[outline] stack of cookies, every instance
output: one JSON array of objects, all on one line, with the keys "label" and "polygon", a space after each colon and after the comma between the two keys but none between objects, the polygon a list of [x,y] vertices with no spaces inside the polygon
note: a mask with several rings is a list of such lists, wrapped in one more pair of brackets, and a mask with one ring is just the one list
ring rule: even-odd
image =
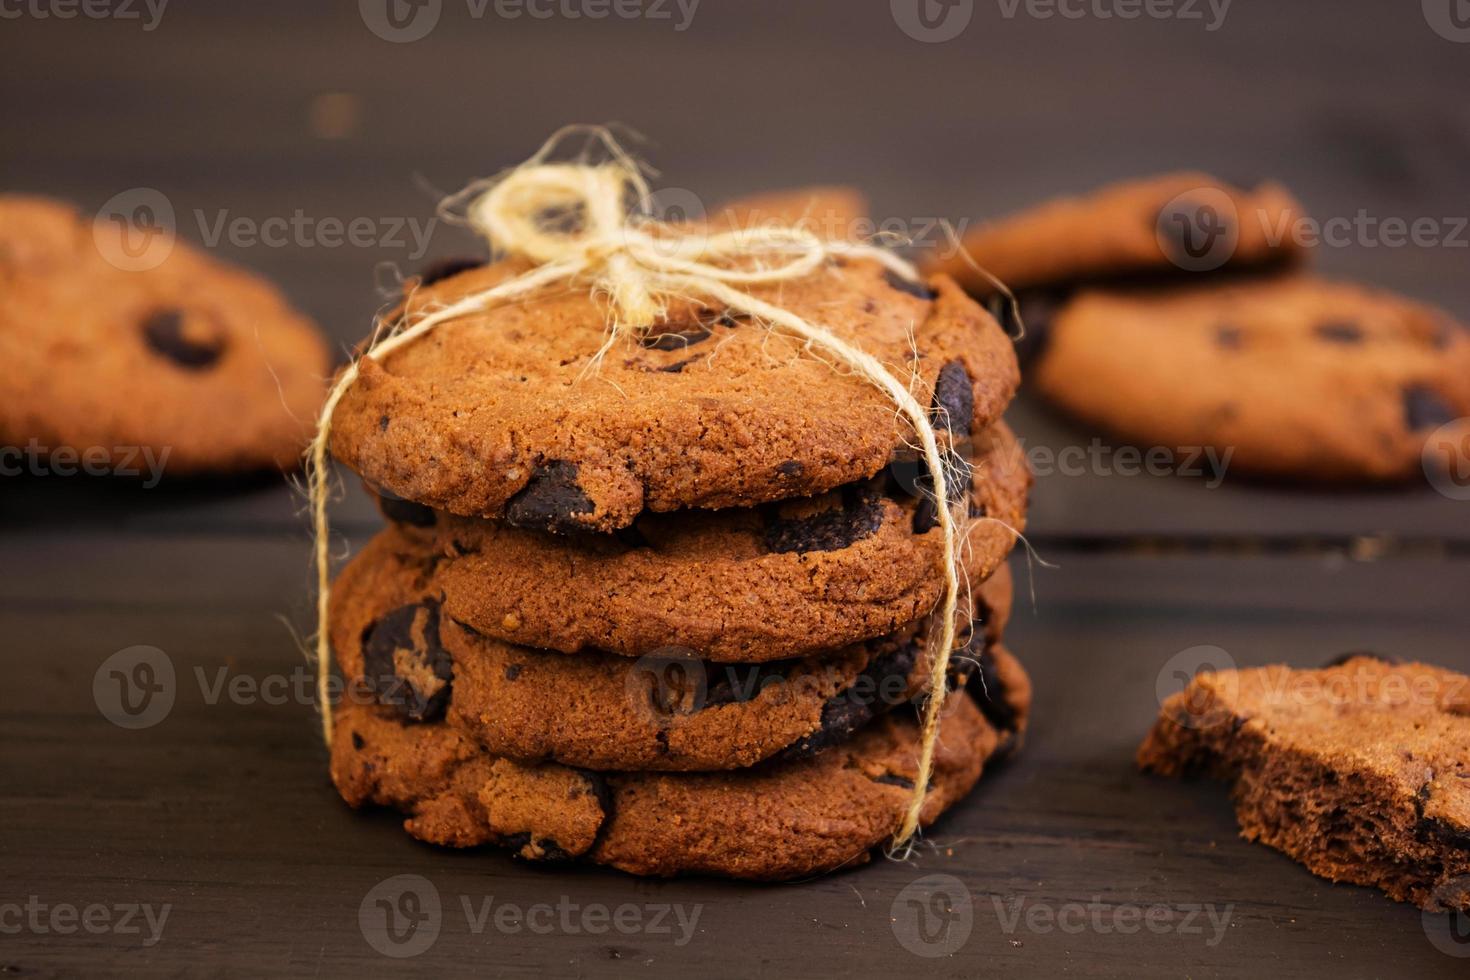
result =
[{"label": "stack of cookies", "polygon": [[[649,876],[693,872],[762,879],[793,878],[860,862],[894,834],[914,792],[933,611],[943,595],[942,536],[926,471],[895,408],[880,391],[749,318],[687,301],[588,368],[606,339],[606,306],[581,291],[560,291],[454,320],[381,360],[367,359],[333,416],[332,451],[377,493],[389,525],[356,556],[333,587],[329,638],[353,691],[336,713],[331,775],[346,802],[398,808],[415,838],[456,848],[496,843],[529,860],[586,860]],[[1016,746],[1027,722],[1029,680],[1000,642],[1011,600],[1005,560],[1024,521],[1030,478],[1017,442],[999,418],[1019,382],[1012,344],[998,324],[947,277],[908,282],[872,260],[844,259],[805,278],[754,291],[880,357],[931,410],[953,473],[953,513],[963,517],[964,613],[922,822],[927,825],[971,790],[985,766]],[[423,277],[395,315],[411,318],[526,270],[516,259],[490,265],[458,263]]]}]

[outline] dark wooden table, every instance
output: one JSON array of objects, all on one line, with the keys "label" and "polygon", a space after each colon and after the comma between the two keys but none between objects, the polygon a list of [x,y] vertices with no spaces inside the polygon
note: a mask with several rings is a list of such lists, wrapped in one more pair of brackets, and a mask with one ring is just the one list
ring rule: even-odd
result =
[{"label": "dark wooden table", "polygon": [[[308,551],[297,495],[279,483],[140,487],[53,479],[11,480],[0,491],[0,629],[6,711],[0,714],[0,968],[5,975],[453,973],[591,975],[1464,976],[1467,962],[1434,946],[1418,911],[1364,889],[1321,882],[1276,853],[1241,841],[1223,789],[1138,776],[1131,755],[1157,709],[1157,678],[1184,650],[1215,645],[1235,663],[1315,665],[1348,648],[1372,648],[1470,670],[1470,508],[1423,488],[1350,493],[1095,472],[1043,478],[1034,494],[1033,543],[1056,568],[1035,568],[1035,602],[1017,611],[1012,641],[1037,683],[1035,726],[1025,750],[936,828],[920,856],[793,885],[758,887],[707,880],[643,881],[599,870],[541,871],[493,853],[452,853],[413,843],[391,815],[350,813],[329,786],[296,634],[310,628]],[[132,187],[161,190],[183,235],[200,242],[221,219],[308,218],[311,228],[277,247],[226,235],[212,250],[273,277],[342,344],[360,336],[389,273],[474,247],[457,229],[436,226],[425,250],[391,232],[397,223],[431,216],[435,194],[518,160],[562,122],[622,120],[645,132],[667,183],[718,197],[790,182],[848,180],[872,191],[876,214],[909,222],[982,216],[1110,179],[1182,166],[1285,179],[1318,215],[1463,216],[1470,149],[1470,47],[1437,34],[1416,3],[1236,3],[1216,31],[1190,19],[1038,18],[983,0],[957,40],[927,44],[905,36],[886,3],[703,1],[685,31],[672,19],[509,19],[450,0],[426,39],[393,44],[371,33],[354,3],[173,1],[151,30],[148,16],[60,19],[46,2],[0,21],[0,188],[58,194],[93,209]],[[1429,298],[1470,317],[1466,248],[1391,248],[1361,240],[1319,255],[1323,268]],[[109,656],[137,645],[159,648],[174,673],[172,708],[150,728],[121,729],[100,712],[93,679]],[[386,958],[368,941],[359,916],[404,876],[439,911],[437,939],[412,958]],[[1031,446],[1087,445],[1092,435],[1023,398],[1011,418]],[[954,951],[924,940],[909,897],[951,892]],[[355,493],[335,509],[344,544],[361,545],[375,521]],[[377,241],[337,247],[321,231],[323,218],[372,220]],[[597,930],[622,907],[637,931]]]}]

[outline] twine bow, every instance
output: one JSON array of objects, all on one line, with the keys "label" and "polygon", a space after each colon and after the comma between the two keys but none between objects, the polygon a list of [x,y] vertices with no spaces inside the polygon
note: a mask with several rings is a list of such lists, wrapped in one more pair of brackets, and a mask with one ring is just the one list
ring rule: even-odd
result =
[{"label": "twine bow", "polygon": [[[427,312],[411,323],[399,322],[375,339],[360,357],[380,360],[446,322],[495,307],[553,285],[578,285],[609,300],[608,336],[588,367],[592,370],[621,338],[663,320],[670,298],[700,297],[802,338],[808,346],[846,365],[885,394],[914,429],[931,481],[943,543],[944,594],[930,638],[930,684],[923,712],[921,750],[914,792],[894,839],[899,847],[916,834],[933,766],[961,586],[957,565],[959,533],[951,508],[945,463],[928,411],[877,358],[789,310],[751,295],[741,287],[801,279],[837,255],[872,258],[906,279],[918,279],[915,268],[885,250],[868,244],[825,240],[798,228],[772,227],[713,233],[703,226],[661,223],[652,215],[652,194],[639,168],[606,130],[592,129],[611,159],[601,164],[545,162],[564,138],[583,129],[573,126],[554,135],[532,159],[496,178],[472,186],[446,203],[465,202],[468,222],[501,252],[529,259],[536,266],[521,275]],[[332,744],[328,615],[330,592],[327,458],[333,412],[359,374],[359,358],[342,371],[325,401],[308,455],[318,594],[316,648],[318,692],[325,743]]]}]

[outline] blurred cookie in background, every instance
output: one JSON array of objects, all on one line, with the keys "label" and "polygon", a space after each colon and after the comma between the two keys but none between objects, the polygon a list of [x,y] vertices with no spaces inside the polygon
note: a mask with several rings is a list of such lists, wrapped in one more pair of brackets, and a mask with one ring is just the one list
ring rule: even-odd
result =
[{"label": "blurred cookie in background", "polygon": [[1304,214],[1298,201],[1280,184],[1265,182],[1248,191],[1201,172],[1180,172],[1112,184],[1082,196],[1059,198],[970,229],[961,238],[962,251],[952,249],[931,258],[925,271],[949,274],[976,297],[992,300],[992,313],[1006,322],[1001,285],[1013,292],[1028,335],[1022,349],[1023,361],[1034,355],[1054,314],[1082,287],[1161,281],[1187,282],[1191,275],[1236,273],[1287,268],[1303,260],[1305,252],[1293,233]]},{"label": "blurred cookie in background", "polygon": [[1244,473],[1316,481],[1395,481],[1418,477],[1426,439],[1441,427],[1470,415],[1470,330],[1439,309],[1382,291],[1302,274],[1257,281],[1181,288],[1084,292],[1057,313],[1049,341],[1030,375],[1041,395],[1070,414],[1127,441],[1144,446],[1212,447],[1229,454],[1228,468]]},{"label": "blurred cookie in background", "polygon": [[0,359],[6,364],[6,383],[0,393],[0,444],[34,456],[39,467],[66,459],[88,462],[83,471],[127,475],[131,462],[145,454],[170,475],[229,474],[296,466],[313,429],[331,365],[328,347],[312,322],[291,307],[275,288],[253,275],[210,258],[160,228],[142,229],[121,221],[91,220],[66,204],[38,197],[0,195]]}]

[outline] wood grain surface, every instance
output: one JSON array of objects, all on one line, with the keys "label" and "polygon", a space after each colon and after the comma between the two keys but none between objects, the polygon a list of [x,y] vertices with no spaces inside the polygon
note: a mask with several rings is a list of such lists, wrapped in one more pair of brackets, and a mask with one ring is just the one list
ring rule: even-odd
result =
[{"label": "wood grain surface", "polygon": [[[0,490],[0,658],[6,709],[0,719],[0,968],[4,975],[163,975],[857,976],[1464,977],[1467,961],[1440,950],[1417,909],[1315,878],[1276,853],[1240,840],[1223,787],[1140,777],[1131,756],[1158,707],[1158,682],[1194,647],[1217,647],[1236,664],[1317,664],[1346,649],[1373,649],[1470,670],[1470,508],[1422,486],[1367,493],[1092,471],[1042,478],[1033,497],[1032,541],[1054,568],[1034,567],[1035,601],[1017,609],[1011,641],[1036,682],[1035,724],[1025,749],[937,827],[922,854],[797,884],[760,887],[702,879],[649,882],[598,870],[530,868],[497,852],[455,853],[413,843],[390,814],[349,812],[328,783],[297,636],[311,627],[308,556],[299,496],[276,480],[142,487],[51,478],[9,479]],[[948,43],[914,41],[882,0],[702,0],[685,30],[675,2],[668,18],[568,17],[560,0],[546,20],[448,0],[427,38],[394,44],[373,34],[356,2],[172,0],[150,30],[144,3],[104,18],[56,16],[63,4],[0,7],[0,189],[67,196],[90,210],[135,187],[162,191],[182,235],[276,280],[343,348],[362,335],[396,273],[479,248],[462,230],[429,221],[437,195],[520,159],[563,122],[620,120],[641,131],[667,186],[695,189],[703,201],[795,182],[853,182],[872,194],[876,215],[917,230],[932,219],[973,220],[1118,178],[1191,165],[1234,179],[1283,178],[1318,215],[1452,219],[1467,212],[1470,46],[1436,34],[1418,3],[1235,0],[1216,29],[1187,17],[1068,16],[1033,17],[1030,4],[974,0],[969,26]],[[1469,248],[1392,248],[1360,240],[1317,255],[1322,269],[1421,296],[1470,318]],[[153,726],[128,731],[105,718],[93,683],[110,656],[138,645],[158,648],[173,673],[172,706]],[[407,959],[382,955],[361,924],[399,875],[440,906],[433,943]],[[1089,446],[1094,436],[1025,396],[1010,416],[1031,447]],[[344,553],[374,531],[373,509],[355,490],[334,510]],[[279,245],[214,231],[241,217],[253,228],[301,217]],[[327,220],[370,222],[371,242],[332,244]],[[119,918],[138,904],[166,917],[154,943],[146,917]],[[98,931],[65,926],[94,906]],[[597,928],[621,908],[636,929]]]}]

